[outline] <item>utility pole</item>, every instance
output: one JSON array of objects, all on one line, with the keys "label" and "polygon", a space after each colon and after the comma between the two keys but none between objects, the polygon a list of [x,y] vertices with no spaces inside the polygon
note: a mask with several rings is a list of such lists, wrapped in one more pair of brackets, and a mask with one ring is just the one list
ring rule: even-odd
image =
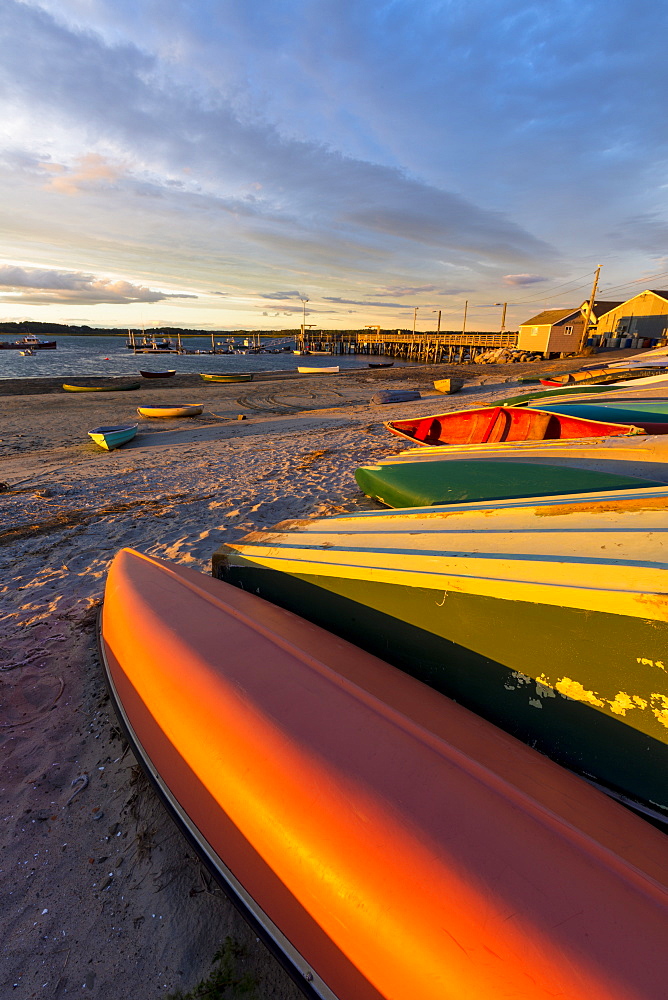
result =
[{"label": "utility pole", "polygon": [[440,333],[441,317],[442,310],[438,309],[440,310],[431,310],[434,312],[438,312],[437,329],[437,333]]},{"label": "utility pole", "polygon": [[598,283],[600,272],[602,265],[597,265],[590,298],[587,304],[585,319],[581,341],[579,348],[580,353],[586,345],[587,336]]},{"label": "utility pole", "polygon": [[500,332],[503,333],[505,329],[505,323],[507,307],[507,302],[503,302],[503,306],[501,324],[501,328]]},{"label": "utility pole", "polygon": [[462,335],[465,333],[466,329],[467,310],[468,306],[468,300],[465,301],[464,312],[462,331]]},{"label": "utility pole", "polygon": [[415,306],[414,308],[413,325],[413,335],[415,334],[416,326],[416,317],[419,306]]}]

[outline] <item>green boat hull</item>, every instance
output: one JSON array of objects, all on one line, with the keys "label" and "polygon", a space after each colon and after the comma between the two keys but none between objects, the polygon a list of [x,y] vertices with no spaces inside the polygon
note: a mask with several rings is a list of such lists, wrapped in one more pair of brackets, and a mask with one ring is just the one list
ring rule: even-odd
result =
[{"label": "green boat hull", "polygon": [[665,486],[664,482],[631,476],[594,471],[587,469],[508,460],[502,458],[496,461],[474,460],[403,463],[360,467],[354,475],[363,493],[391,508],[422,507],[487,500],[533,497]]},{"label": "green boat hull", "polygon": [[566,386],[562,389],[544,389],[513,396],[503,400],[497,400],[490,405],[516,406],[527,405],[533,400],[543,398],[556,400],[579,394],[594,394],[611,392],[619,388],[616,384],[594,385],[579,385]]},{"label": "green boat hull", "polygon": [[651,401],[641,401],[630,403],[598,402],[549,402],[539,401],[529,404],[529,408],[601,421],[607,421],[632,424],[639,426],[668,424],[668,402]]},{"label": "green boat hull", "polygon": [[214,575],[290,610],[372,652],[432,686],[562,764],[655,815],[668,817],[668,689],[665,666],[668,643],[668,623],[558,606],[391,584],[367,579],[298,574],[261,567],[225,549],[214,556]]}]

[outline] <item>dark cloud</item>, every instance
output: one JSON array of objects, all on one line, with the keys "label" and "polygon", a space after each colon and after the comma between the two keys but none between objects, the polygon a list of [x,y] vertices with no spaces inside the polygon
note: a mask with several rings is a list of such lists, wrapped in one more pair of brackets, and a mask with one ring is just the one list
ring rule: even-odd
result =
[{"label": "dark cloud", "polygon": [[536,275],[528,274],[520,274],[510,275],[511,274],[503,276],[503,282],[508,285],[517,286],[527,285],[544,282],[548,280],[547,278]]},{"label": "dark cloud", "polygon": [[184,293],[166,293],[121,280],[113,280],[82,273],[32,269],[9,265],[0,266],[0,287],[13,291],[21,290],[19,295],[13,294],[10,301],[37,304],[80,303],[103,304],[152,303],[169,299],[196,299],[196,295]]}]

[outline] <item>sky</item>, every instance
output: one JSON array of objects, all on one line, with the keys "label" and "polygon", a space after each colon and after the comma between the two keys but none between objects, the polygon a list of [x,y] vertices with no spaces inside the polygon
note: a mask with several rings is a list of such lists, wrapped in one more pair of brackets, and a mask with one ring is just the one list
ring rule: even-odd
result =
[{"label": "sky", "polygon": [[646,288],[668,288],[668,59],[664,56],[668,7],[646,0],[176,0],[3,0],[0,4],[0,321],[25,319],[106,327],[281,330],[305,323],[324,329],[384,328],[461,330],[465,313],[467,330],[496,330],[513,328],[545,308],[578,307],[590,294],[596,266],[602,265],[597,298],[623,301]]}]

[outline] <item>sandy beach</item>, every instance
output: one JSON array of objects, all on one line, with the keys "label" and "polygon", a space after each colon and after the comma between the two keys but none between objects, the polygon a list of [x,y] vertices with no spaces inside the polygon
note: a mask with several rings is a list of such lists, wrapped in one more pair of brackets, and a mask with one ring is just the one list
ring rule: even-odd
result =
[{"label": "sandy beach", "polygon": [[[519,376],[536,365],[441,366],[205,386],[196,376],[179,376],[156,388],[150,381],[132,393],[66,394],[59,389],[61,380],[11,380],[0,386],[0,517],[1,605],[2,880],[0,922],[3,955],[0,998],[93,996],[99,1000],[144,1000],[185,994],[211,973],[213,956],[225,944],[230,996],[289,999],[301,994],[207,875],[143,777],[109,707],[96,649],[95,627],[109,562],[124,545],[210,573],[211,555],[225,540],[290,519],[376,507],[359,493],[353,474],[356,466],[405,449],[381,424],[392,417],[472,407],[507,396]],[[140,419],[139,434],[131,444],[108,454],[87,438],[89,428]],[[135,418],[138,403],[203,402],[201,417],[171,421]],[[369,403],[373,393],[385,388],[419,388],[421,401],[386,406]],[[451,375],[466,378],[464,390],[453,397],[436,394],[432,379]],[[575,359],[548,364],[552,370],[572,370],[582,364]]]}]

